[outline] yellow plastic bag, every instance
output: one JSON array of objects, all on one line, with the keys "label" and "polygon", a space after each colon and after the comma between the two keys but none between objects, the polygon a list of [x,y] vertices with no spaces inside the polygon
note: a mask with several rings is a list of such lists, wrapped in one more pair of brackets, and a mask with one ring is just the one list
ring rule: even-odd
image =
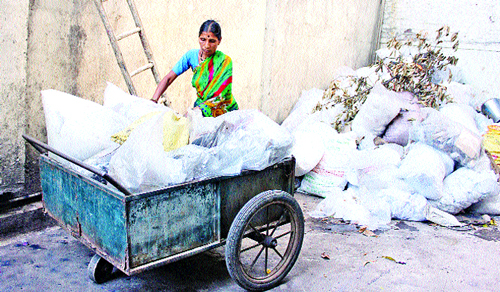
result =
[{"label": "yellow plastic bag", "polygon": [[166,152],[174,150],[188,144],[189,138],[189,122],[187,118],[179,116],[174,111],[169,111],[165,112],[152,112],[145,115],[135,121],[126,128],[119,132],[111,136],[111,140],[122,145],[127,140],[130,135],[135,129],[158,115],[162,115],[162,119],[159,120],[162,122],[162,133],[163,137],[162,142],[163,148]]}]

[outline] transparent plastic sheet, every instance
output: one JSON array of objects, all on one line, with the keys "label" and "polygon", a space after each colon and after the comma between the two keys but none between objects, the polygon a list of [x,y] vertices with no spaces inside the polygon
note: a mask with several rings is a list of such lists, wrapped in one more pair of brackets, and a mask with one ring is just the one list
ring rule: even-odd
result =
[{"label": "transparent plastic sheet", "polygon": [[116,152],[111,159],[109,165],[109,174],[114,177],[126,188],[133,192],[147,191],[161,186],[165,186],[180,183],[186,180],[186,173],[184,170],[182,161],[171,157],[164,151],[163,142],[163,132],[164,118],[162,114],[158,114],[137,127],[130,135],[126,141]]},{"label": "transparent plastic sheet", "polygon": [[479,157],[481,149],[481,138],[460,124],[446,118],[443,114],[436,110],[431,108],[423,108],[421,111],[424,117],[424,121],[414,123],[410,131],[410,141],[422,142],[446,153],[454,160],[463,166],[467,165],[472,167],[474,160]]},{"label": "transparent plastic sheet", "polygon": [[165,152],[162,145],[163,129],[163,123],[162,119],[165,114],[159,114],[140,125],[134,130],[110,161],[110,174],[115,174],[119,181],[133,192],[149,190],[193,180],[215,177],[237,175],[243,170],[261,170],[284,159],[289,156],[294,139],[290,133],[263,114],[255,110],[241,110],[231,112],[216,118],[208,118],[207,122],[212,124],[206,128],[213,131],[204,131],[196,140],[198,144],[190,144],[172,151]]},{"label": "transparent plastic sheet", "polygon": [[438,200],[430,200],[430,203],[435,207],[443,211],[453,214],[457,213],[480,201],[485,198],[494,196],[499,193],[499,186],[497,181],[498,177],[492,170],[479,172],[473,170],[466,167],[461,167],[449,175],[444,180],[444,190],[442,198]]}]

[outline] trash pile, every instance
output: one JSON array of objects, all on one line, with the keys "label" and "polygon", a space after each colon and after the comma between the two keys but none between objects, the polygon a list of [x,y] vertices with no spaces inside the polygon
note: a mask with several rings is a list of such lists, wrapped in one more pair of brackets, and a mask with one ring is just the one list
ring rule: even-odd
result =
[{"label": "trash pile", "polygon": [[445,226],[459,226],[460,222],[452,215],[466,210],[493,215],[500,215],[500,190],[494,162],[490,159],[483,146],[483,135],[489,130],[490,135],[495,135],[500,126],[478,111],[487,98],[465,84],[456,63],[459,59],[444,54],[441,48],[444,43],[456,50],[458,43],[457,34],[451,34],[448,27],[438,29],[436,39],[430,40],[426,34],[415,34],[409,31],[391,40],[386,48],[377,51],[377,60],[373,65],[356,70],[343,67],[326,90],[312,89],[304,92],[282,125],[291,131],[296,141],[292,150],[297,162],[296,175],[302,178],[298,192],[324,197],[312,215],[316,217],[331,216],[366,226],[371,230],[386,229],[391,219],[422,221],[427,220]]},{"label": "trash pile", "polygon": [[[109,82],[104,93],[103,105],[55,90],[42,91],[42,96],[49,146],[81,161],[108,174],[133,193],[149,191],[185,182],[216,177],[238,175],[244,170],[261,170],[290,156],[291,149],[293,145],[293,137],[288,131],[257,110],[244,110],[234,111],[215,118],[203,118],[200,111],[190,110],[186,117],[180,116],[171,109],[148,100],[129,95]],[[51,157],[85,175],[105,183],[103,179],[94,174],[53,155]]]}]

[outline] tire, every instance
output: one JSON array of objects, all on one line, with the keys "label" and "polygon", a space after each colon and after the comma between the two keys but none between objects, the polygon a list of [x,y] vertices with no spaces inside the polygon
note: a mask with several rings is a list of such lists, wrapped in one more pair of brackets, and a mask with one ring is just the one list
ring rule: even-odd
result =
[{"label": "tire", "polygon": [[113,271],[113,265],[108,262],[97,254],[92,257],[87,270],[89,278],[93,281],[98,284],[102,284],[110,279]]},{"label": "tire", "polygon": [[296,200],[290,195],[285,192],[277,190],[272,190],[261,193],[247,202],[239,212],[232,223],[227,239],[225,255],[227,268],[230,275],[242,288],[253,291],[268,290],[278,285],[289,272],[295,263],[299,255],[303,240],[304,232],[304,219],[302,211]]}]

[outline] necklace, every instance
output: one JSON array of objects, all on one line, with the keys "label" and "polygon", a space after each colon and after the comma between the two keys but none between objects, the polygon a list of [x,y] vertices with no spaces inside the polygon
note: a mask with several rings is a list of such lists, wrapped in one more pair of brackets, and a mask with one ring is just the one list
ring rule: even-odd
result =
[{"label": "necklace", "polygon": [[202,55],[202,53],[200,49],[199,56],[200,63],[204,61],[206,58],[205,59]]}]

